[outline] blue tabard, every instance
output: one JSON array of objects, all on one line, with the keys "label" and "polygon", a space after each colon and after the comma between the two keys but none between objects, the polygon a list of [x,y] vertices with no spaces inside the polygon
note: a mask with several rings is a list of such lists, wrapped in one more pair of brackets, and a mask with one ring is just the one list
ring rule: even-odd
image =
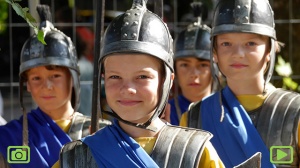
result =
[{"label": "blue tabard", "polygon": [[246,111],[236,98],[228,86],[221,91],[222,95],[222,104],[224,108],[224,117],[222,121],[220,121],[222,113],[220,102],[220,92],[214,93],[213,95],[203,99],[201,106],[202,129],[206,130],[210,132],[214,135],[211,141],[212,143],[226,167],[232,167],[237,165],[244,161],[250,157],[257,152],[262,152],[262,162],[261,164],[262,168],[267,168],[276,167],[270,163],[270,153],[252,122]]},{"label": "blue tabard", "polygon": [[127,167],[135,168],[133,167],[146,168],[158,168],[157,164],[154,161],[138,143],[121,129],[118,123],[115,119],[113,125],[107,126],[101,130],[100,130],[93,135],[82,138],[82,142],[89,146],[91,152],[99,167],[108,167],[112,168]]},{"label": "blue tabard", "polygon": [[[66,143],[71,141],[71,139],[51,118],[45,114],[38,108],[36,110],[32,110],[28,115],[28,126],[29,142],[30,154],[29,163],[21,164],[10,164],[10,167],[15,168],[22,168],[27,167],[31,168],[36,167],[42,168],[51,167],[59,160],[59,155],[61,147]],[[18,120],[14,120],[10,122],[4,126],[0,126],[0,151],[7,160],[7,150],[8,146],[22,146],[22,130],[23,116]]]}]

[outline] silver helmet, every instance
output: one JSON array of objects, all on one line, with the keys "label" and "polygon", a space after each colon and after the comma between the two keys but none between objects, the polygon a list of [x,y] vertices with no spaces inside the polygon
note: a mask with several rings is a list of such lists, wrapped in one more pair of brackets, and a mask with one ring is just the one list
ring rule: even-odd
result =
[{"label": "silver helmet", "polygon": [[[80,84],[79,77],[80,74],[79,69],[77,62],[77,55],[76,50],[73,43],[70,38],[60,31],[55,28],[51,22],[52,20],[50,11],[49,6],[45,5],[38,5],[37,10],[41,19],[40,28],[44,30],[44,40],[47,44],[45,45],[41,43],[36,35],[31,36],[24,44],[20,56],[20,60],[21,60],[19,76],[20,76],[20,88],[22,88],[23,84],[26,80],[23,75],[26,71],[34,67],[52,65],[67,67],[70,71],[73,80],[72,103],[74,110],[77,110],[79,103]],[[23,102],[21,98],[21,104],[23,107]],[[19,90],[22,92],[22,89]]]},{"label": "silver helmet", "polygon": [[175,40],[175,50],[174,59],[185,57],[194,57],[207,60],[210,60],[210,49],[211,45],[210,36],[211,30],[207,25],[203,24],[202,23],[202,19],[203,11],[205,12],[203,5],[201,2],[192,2],[191,5],[193,9],[194,13],[194,15],[197,20],[189,25],[184,30],[180,32]]},{"label": "silver helmet", "polygon": [[268,0],[220,0],[216,7],[214,14],[212,25],[212,45],[215,36],[220,34],[234,32],[253,33],[270,37],[271,41],[271,48],[270,55],[271,59],[269,64],[269,68],[265,78],[265,84],[268,83],[271,78],[273,72],[275,61],[275,47],[276,35],[274,17],[274,13],[270,5]]},{"label": "silver helmet", "polygon": [[[134,0],[131,8],[124,13],[115,18],[109,25],[106,30],[103,37],[101,47],[102,45],[99,61],[99,70],[103,73],[103,62],[104,58],[113,53],[139,53],[148,54],[159,59],[164,63],[165,75],[165,80],[161,89],[160,101],[157,106],[154,114],[146,123],[132,123],[121,118],[113,111],[105,111],[100,103],[101,111],[102,112],[106,113],[127,124],[146,129],[154,129],[149,127],[152,120],[160,115],[164,111],[169,95],[171,84],[171,73],[173,73],[173,41],[166,24],[165,24],[161,18],[147,9],[145,0]],[[101,75],[100,78],[100,83],[101,85]]]}]

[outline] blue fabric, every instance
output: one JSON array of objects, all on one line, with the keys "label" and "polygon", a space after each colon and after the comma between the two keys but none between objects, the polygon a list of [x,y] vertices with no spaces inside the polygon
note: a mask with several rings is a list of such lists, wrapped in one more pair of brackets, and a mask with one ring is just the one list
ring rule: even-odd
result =
[{"label": "blue fabric", "polygon": [[[13,168],[22,168],[26,167],[31,168],[37,167],[41,168],[52,167],[54,163],[58,161],[59,157],[59,153],[62,146],[67,143],[71,141],[71,139],[51,118],[45,114],[38,108],[36,110],[32,110],[28,115],[29,144],[30,150],[30,162],[25,164],[9,164]],[[7,157],[7,146],[22,146],[22,126],[23,116],[18,120],[14,120],[10,122],[4,126],[0,126],[0,136],[1,134],[0,143],[0,151],[5,158]]]},{"label": "blue fabric", "polygon": [[[173,125],[179,125],[179,121],[178,116],[176,111],[175,100],[173,100],[176,98],[174,98],[170,100],[169,99],[169,103],[171,106],[171,110],[170,117],[172,126]],[[177,96],[179,97],[175,97],[178,98],[179,106],[181,111],[181,115],[182,114],[187,111],[189,106],[192,103],[182,95]]]},{"label": "blue fabric", "polygon": [[138,143],[121,129],[118,123],[115,119],[113,125],[107,126],[94,134],[95,135],[88,136],[82,139],[83,143],[87,144],[91,151],[93,156],[97,163],[99,167],[106,167],[113,168],[128,167],[132,168],[136,167],[143,168],[158,168],[157,164],[154,161]]},{"label": "blue fabric", "polygon": [[225,113],[224,118],[222,122],[220,122],[221,114],[221,110],[219,98],[220,91],[208,97],[202,101],[201,108],[201,117],[203,118],[202,122],[203,129],[209,131],[214,135],[211,141],[212,143],[226,167],[232,167],[237,165],[244,161],[253,155],[257,152],[262,152],[262,167],[267,168],[276,167],[270,163],[270,153],[253,124],[250,118],[245,110],[228,87],[227,87],[222,90],[222,101]]}]

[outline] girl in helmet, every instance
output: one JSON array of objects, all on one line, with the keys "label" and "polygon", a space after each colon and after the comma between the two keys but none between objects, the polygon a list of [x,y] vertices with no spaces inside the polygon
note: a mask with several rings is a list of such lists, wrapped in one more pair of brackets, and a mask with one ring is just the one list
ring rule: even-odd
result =
[{"label": "girl in helmet", "polygon": [[[202,18],[204,7],[201,2],[194,2],[190,5],[193,7],[194,13],[197,18],[197,22],[194,22],[187,27],[186,29],[179,33],[175,41],[175,51],[174,55],[176,78],[174,85],[175,85],[175,91],[174,98],[169,101],[171,111],[170,114],[170,123],[173,125],[178,125],[182,114],[187,111],[189,106],[192,102],[196,102],[201,100],[205,97],[210,95],[213,90],[213,79],[210,68],[210,33],[211,29],[206,25],[202,24]],[[180,125],[185,126],[186,118],[185,116]]]},{"label": "girl in helmet", "polygon": [[[20,79],[20,101],[23,111],[23,115],[20,119],[11,121],[4,126],[0,126],[0,167],[6,167],[8,162],[12,168],[25,167],[58,167],[59,151],[64,144],[73,140],[79,139],[89,134],[90,118],[77,112],[79,93],[80,89],[79,82],[79,72],[76,51],[71,39],[60,31],[54,28],[51,22],[51,14],[48,6],[44,5],[39,5],[37,9],[41,19],[41,29],[43,29],[45,34],[44,39],[47,44],[45,45],[38,40],[36,35],[29,38],[25,43],[21,52]],[[27,90],[38,107],[27,114],[23,104],[23,85],[26,81]],[[101,126],[102,127],[110,123],[107,121],[102,121]]]},{"label": "girl in helmet", "polygon": [[[192,107],[188,113],[198,114],[198,122],[196,128],[201,128],[209,131],[213,133],[212,143],[220,156],[226,167],[231,167],[240,163],[249,158],[256,153],[261,153],[261,167],[268,167],[282,166],[277,164],[283,164],[282,167],[298,167],[299,165],[299,117],[299,113],[300,94],[274,87],[268,84],[273,72],[275,57],[275,52],[279,50],[279,46],[276,37],[275,26],[273,12],[269,4],[268,0],[220,0],[215,11],[212,27],[212,59],[218,66],[222,74],[225,76],[228,86],[226,87]],[[288,156],[278,159],[276,146],[287,146],[290,150],[285,152]]]},{"label": "girl in helmet", "polygon": [[173,72],[172,47],[172,39],[168,30],[161,18],[149,11],[144,0],[136,1],[133,2],[132,8],[113,20],[106,30],[102,40],[102,46],[99,63],[100,79],[104,78],[105,91],[107,102],[111,110],[107,111],[101,108],[101,111],[114,117],[115,119],[112,125],[108,126],[92,135],[81,140],[70,143],[63,147],[61,155],[61,167],[158,167],[224,167],[214,150],[209,141],[211,134],[203,130],[185,128],[167,125],[159,116],[164,111],[168,98],[174,76]]}]

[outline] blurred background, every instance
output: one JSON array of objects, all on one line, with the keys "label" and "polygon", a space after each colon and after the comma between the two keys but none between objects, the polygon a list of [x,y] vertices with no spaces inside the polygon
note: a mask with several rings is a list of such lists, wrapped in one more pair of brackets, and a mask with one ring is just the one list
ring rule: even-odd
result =
[{"label": "blurred background", "polygon": [[[0,90],[2,97],[2,106],[0,101],[0,115],[8,121],[20,117],[22,113],[19,104],[19,76],[20,54],[23,44],[34,32],[25,21],[22,17],[18,16],[11,6],[4,0],[0,0]],[[96,6],[96,0],[22,0],[17,2],[23,7],[28,7],[31,15],[37,19],[36,4],[46,4],[50,6],[52,14],[54,26],[69,36],[77,47],[77,51],[83,62],[93,65],[94,41]],[[279,62],[271,80],[272,84],[278,87],[282,87],[299,92],[300,73],[300,0],[269,0],[274,11],[277,35],[277,39],[286,45],[278,54],[276,62]],[[194,19],[190,5],[195,0],[163,0],[163,20],[167,23],[173,38]],[[132,4],[132,0],[105,0],[105,26],[115,17],[129,9]],[[210,26],[212,15],[212,11],[218,0],[202,0],[201,2],[205,5],[208,12],[204,19],[204,23]],[[81,78],[81,85],[87,89],[92,87],[92,72],[82,72],[87,74]],[[36,106],[31,99],[30,95],[24,89],[24,101],[27,111]],[[154,11],[154,3],[161,0],[148,0],[148,9]],[[288,71],[292,69],[292,73],[283,73]],[[85,109],[91,107],[84,107]]]}]

